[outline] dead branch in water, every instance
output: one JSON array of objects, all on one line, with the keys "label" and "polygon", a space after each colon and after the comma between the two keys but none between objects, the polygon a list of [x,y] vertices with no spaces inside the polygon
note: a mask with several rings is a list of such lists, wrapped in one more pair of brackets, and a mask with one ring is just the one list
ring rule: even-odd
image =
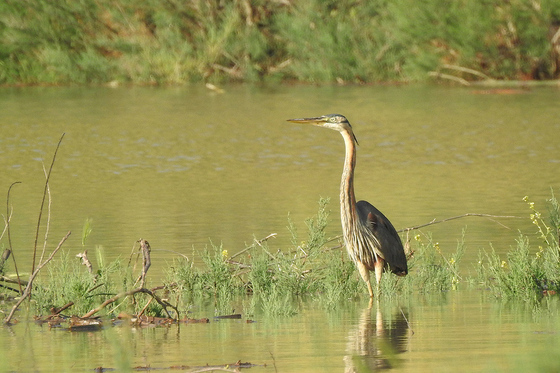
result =
[{"label": "dead branch in water", "polygon": [[93,267],[87,255],[87,250],[84,250],[84,252],[76,254],[76,258],[77,257],[81,259],[81,264],[85,266],[88,270],[88,272],[92,275],[94,275],[93,271]]},{"label": "dead branch in water", "polygon": [[[149,295],[159,303],[163,308],[167,314],[169,318],[179,320],[179,312],[177,308],[166,301],[157,296],[154,291],[144,288],[137,288],[132,290],[131,290],[120,293],[105,301],[101,305],[82,316],[82,318],[88,318],[100,311],[108,305],[122,298],[133,295],[139,293],[144,293]],[[170,307],[174,309],[176,313],[176,318],[173,318],[166,307]]]},{"label": "dead branch in water", "polygon": [[50,312],[51,310],[51,315],[58,315],[63,311],[73,306],[74,304],[75,303],[71,301],[60,307],[51,307]]},{"label": "dead branch in water", "polygon": [[6,206],[5,229],[7,233],[8,241],[8,248],[4,252],[1,259],[3,264],[7,260],[11,254],[13,262],[14,263],[14,267],[18,281],[20,295],[24,294],[21,285],[21,281],[15,258],[11,241],[10,226],[10,222],[12,214],[10,210],[9,200],[10,198],[10,192],[12,187],[17,184],[22,183],[18,181],[11,184],[9,188],[7,193]]},{"label": "dead branch in water", "polygon": [[69,231],[62,239],[57,246],[46,260],[38,265],[38,266],[32,274],[30,278],[23,294],[18,301],[13,307],[10,313],[6,319],[4,323],[9,324],[15,312],[21,303],[30,295],[33,284],[35,278],[43,267],[54,258],[55,254],[57,253],[69,236],[70,236],[71,232]]},{"label": "dead branch in water", "polygon": [[150,258],[151,249],[149,244],[146,240],[142,239],[141,239],[136,242],[139,242],[143,258],[143,265],[142,272],[136,281],[135,284],[139,282],[141,279],[140,288],[144,288],[148,269],[150,268],[151,264],[151,256]]},{"label": "dead branch in water", "polygon": [[[190,373],[194,373],[213,372],[218,371],[238,373],[240,372],[240,369],[248,368],[257,367],[261,366],[266,367],[266,365],[261,365],[253,364],[249,362],[243,362],[239,361],[229,364],[214,365],[198,366],[176,365],[165,367],[139,366],[129,368],[133,371],[140,371],[163,370],[174,370],[187,371]],[[94,372],[106,372],[104,371],[114,370],[113,368],[99,366],[94,369]]]}]

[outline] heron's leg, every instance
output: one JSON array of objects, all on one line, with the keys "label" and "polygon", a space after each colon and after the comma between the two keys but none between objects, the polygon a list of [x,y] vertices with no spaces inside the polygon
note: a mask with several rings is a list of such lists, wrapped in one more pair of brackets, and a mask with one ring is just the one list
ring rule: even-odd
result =
[{"label": "heron's leg", "polygon": [[373,289],[370,282],[370,276],[369,271],[365,265],[363,263],[356,261],[356,265],[363,280],[366,282],[370,296],[370,298],[373,298],[374,294]]},{"label": "heron's leg", "polygon": [[377,290],[379,293],[380,287],[380,283],[383,271],[385,260],[379,257],[378,256],[377,260],[374,265],[375,274],[376,280]]}]

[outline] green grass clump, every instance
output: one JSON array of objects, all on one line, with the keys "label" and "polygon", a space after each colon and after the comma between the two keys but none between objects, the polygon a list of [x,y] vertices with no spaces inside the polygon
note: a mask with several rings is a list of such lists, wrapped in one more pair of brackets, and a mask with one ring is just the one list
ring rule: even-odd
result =
[{"label": "green grass clump", "polygon": [[497,298],[514,298],[532,301],[537,300],[543,295],[553,295],[560,292],[560,247],[559,243],[560,215],[560,210],[558,201],[553,192],[549,201],[549,218],[547,223],[540,212],[536,210],[534,202],[530,202],[528,197],[524,197],[531,211],[530,216],[531,221],[536,227],[536,239],[541,242],[536,250],[531,250],[530,237],[521,233],[516,242],[516,246],[508,252],[505,258],[499,257],[495,252],[480,254],[477,270],[479,282],[490,289]]},{"label": "green grass clump", "polygon": [[400,287],[396,287],[397,276],[382,278],[382,286],[389,288],[385,292],[390,293],[394,293],[398,291],[410,292],[417,291],[421,293],[426,293],[443,292],[456,289],[462,279],[460,272],[459,265],[465,250],[464,237],[466,231],[463,231],[462,239],[458,241],[456,251],[448,255],[440,248],[440,244],[432,239],[431,234],[418,234],[414,236],[415,247],[412,256],[409,260],[409,275],[402,279]]},{"label": "green grass clump", "polygon": [[92,274],[88,272],[78,259],[71,256],[66,250],[59,258],[55,259],[46,267],[47,273],[37,280],[35,289],[33,293],[33,298],[37,314],[41,315],[50,314],[52,307],[60,307],[70,302],[75,303],[66,313],[77,315],[81,315],[86,313],[97,306],[105,300],[116,294],[119,286],[115,281],[113,274],[123,272],[119,260],[104,266],[100,266],[99,270]]},{"label": "green grass clump", "polygon": [[293,222],[289,221],[289,230],[292,236],[293,247],[285,252],[272,250],[266,242],[257,242],[239,254],[228,257],[227,251],[220,247],[214,246],[202,254],[203,266],[195,266],[193,262],[187,259],[182,259],[175,262],[168,276],[168,284],[175,284],[182,294],[183,302],[191,303],[205,299],[230,299],[237,295],[250,294],[254,299],[253,305],[259,305],[266,313],[291,313],[287,304],[296,298],[310,296],[325,296],[331,303],[341,299],[356,296],[362,289],[358,281],[353,263],[348,259],[345,252],[341,252],[340,247],[332,248],[326,245],[331,241],[326,236],[325,230],[327,226],[329,214],[327,210],[328,199],[320,199],[318,214],[306,221],[307,235],[306,240],[301,240]]}]

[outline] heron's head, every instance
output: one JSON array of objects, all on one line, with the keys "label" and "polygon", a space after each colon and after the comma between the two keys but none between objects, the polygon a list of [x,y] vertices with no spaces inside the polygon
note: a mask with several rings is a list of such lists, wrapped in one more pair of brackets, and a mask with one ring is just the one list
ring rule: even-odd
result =
[{"label": "heron's head", "polygon": [[328,128],[342,132],[349,132],[354,138],[357,143],[350,124],[346,117],[340,114],[329,114],[318,117],[306,118],[287,119],[289,122],[298,123],[307,123],[322,127]]}]

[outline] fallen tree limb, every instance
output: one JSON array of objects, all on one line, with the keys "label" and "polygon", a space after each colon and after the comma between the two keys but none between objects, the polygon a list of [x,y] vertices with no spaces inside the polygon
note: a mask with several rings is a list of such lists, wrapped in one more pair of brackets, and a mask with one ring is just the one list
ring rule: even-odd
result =
[{"label": "fallen tree limb", "polygon": [[74,304],[74,302],[68,302],[68,303],[60,307],[51,307],[50,312],[51,310],[51,315],[58,315],[63,311],[73,306]]},{"label": "fallen tree limb", "polygon": [[[28,284],[28,281],[22,280],[16,280],[9,277],[4,276],[0,276],[0,281],[2,281],[8,283],[17,284],[25,286]],[[23,293],[23,290],[22,291]]]},{"label": "fallen tree limb", "polygon": [[[144,293],[149,295],[155,300],[163,307],[169,318],[179,320],[179,313],[178,309],[174,306],[158,297],[154,292],[148,289],[142,287],[120,293],[105,301],[101,305],[82,316],[82,318],[86,318],[90,317],[100,311],[108,305],[122,298],[133,295],[139,293]],[[173,318],[166,307],[170,307],[174,309],[176,313],[176,318]]]},{"label": "fallen tree limb", "polygon": [[[266,365],[261,365],[253,364],[249,362],[244,362],[244,363],[239,360],[235,363],[227,364],[216,365],[196,366],[180,365],[176,365],[165,367],[139,366],[129,368],[133,371],[167,370],[173,370],[188,371],[189,373],[193,373],[212,372],[216,371],[233,372],[240,372],[240,369],[256,367],[266,367]],[[94,369],[95,372],[103,372],[115,369],[99,366]]]}]

